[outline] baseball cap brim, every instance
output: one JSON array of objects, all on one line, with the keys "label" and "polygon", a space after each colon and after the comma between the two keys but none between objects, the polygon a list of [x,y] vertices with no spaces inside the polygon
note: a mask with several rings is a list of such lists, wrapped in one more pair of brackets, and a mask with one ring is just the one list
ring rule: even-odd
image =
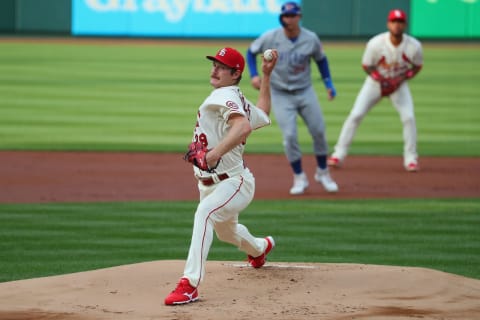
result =
[{"label": "baseball cap brim", "polygon": [[226,62],[221,60],[214,56],[206,56],[206,58],[212,61],[216,61],[228,66],[234,68],[231,66]]},{"label": "baseball cap brim", "polygon": [[230,63],[226,61],[221,59],[222,58],[218,58],[214,56],[206,56],[206,58],[212,61],[220,62],[221,63],[233,69],[239,69],[235,66],[233,66],[229,64]]},{"label": "baseball cap brim", "polygon": [[236,50],[232,48],[227,47],[219,50],[215,56],[207,55],[206,58],[212,61],[216,61],[221,63],[233,69],[240,70],[242,73],[245,65],[245,61],[242,55]]},{"label": "baseball cap brim", "polygon": [[301,15],[301,12],[296,10],[287,10],[281,13],[282,16],[287,15]]}]

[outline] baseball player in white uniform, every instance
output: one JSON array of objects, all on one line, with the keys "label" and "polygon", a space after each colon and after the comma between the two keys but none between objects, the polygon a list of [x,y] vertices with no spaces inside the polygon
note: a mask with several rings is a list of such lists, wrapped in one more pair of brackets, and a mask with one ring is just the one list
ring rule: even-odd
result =
[{"label": "baseball player in white uniform", "polygon": [[210,75],[210,84],[215,88],[201,105],[198,111],[192,142],[185,159],[194,164],[194,175],[198,182],[200,202],[196,210],[190,247],[183,274],[176,288],[165,299],[165,305],[184,304],[198,300],[198,287],[205,275],[205,266],[215,231],[219,240],[230,243],[247,254],[249,264],[256,269],[264,265],[267,254],[275,247],[273,237],[258,238],[249,233],[248,229],[238,221],[239,213],[249,205],[253,198],[255,189],[254,177],[243,161],[243,155],[247,138],[251,131],[270,124],[269,114],[271,106],[270,87],[270,75],[277,60],[277,51],[273,52],[273,59],[269,61],[263,59],[262,66],[264,80],[261,86],[256,106],[244,96],[239,86],[245,63],[243,56],[235,49],[227,47],[219,50],[215,56],[206,56],[213,63]]},{"label": "baseball player in white uniform", "polygon": [[327,91],[330,100],[336,96],[336,91],[331,78],[328,61],[320,40],[314,32],[300,26],[300,22],[302,15],[300,6],[294,2],[287,2],[282,6],[279,18],[282,26],[266,32],[252,42],[247,52],[247,61],[253,87],[259,88],[261,81],[256,68],[256,55],[269,48],[274,48],[278,50],[279,58],[271,77],[272,105],[273,111],[282,133],[285,153],[293,172],[293,185],[290,190],[290,194],[295,195],[303,194],[310,184],[302,167],[302,153],[298,139],[297,119],[299,115],[304,121],[313,140],[313,151],[317,164],[314,180],[321,184],[327,192],[337,192],[339,188],[330,175],[327,164],[328,146],[326,139],[324,117],[316,93],[312,84],[311,67],[311,60],[315,61]]},{"label": "baseball player in white uniform", "polygon": [[377,35],[368,41],[362,60],[363,67],[368,75],[357,97],[353,107],[343,126],[333,153],[328,160],[328,164],[333,167],[340,167],[346,158],[348,150],[357,129],[366,113],[384,97],[389,97],[399,114],[403,127],[404,150],[403,155],[403,165],[407,171],[414,172],[419,170],[417,150],[417,133],[412,96],[406,80],[413,78],[421,69],[423,64],[423,55],[421,43],[415,38],[404,33],[406,27],[407,19],[405,12],[398,9],[389,12],[387,22],[388,31]]}]

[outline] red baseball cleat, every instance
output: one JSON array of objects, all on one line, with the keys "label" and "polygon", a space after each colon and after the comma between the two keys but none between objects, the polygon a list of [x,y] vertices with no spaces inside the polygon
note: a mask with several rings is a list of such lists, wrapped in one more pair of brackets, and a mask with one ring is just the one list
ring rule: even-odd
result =
[{"label": "red baseball cleat", "polygon": [[419,167],[417,163],[416,162],[412,162],[410,163],[406,166],[406,170],[409,172],[415,172],[419,171]]},{"label": "red baseball cleat", "polygon": [[275,243],[273,237],[269,236],[264,239],[267,241],[267,248],[266,248],[264,253],[257,257],[253,257],[249,255],[248,256],[248,260],[250,265],[255,268],[259,268],[263,266],[265,263],[267,254],[275,247]]},{"label": "red baseball cleat", "polygon": [[339,158],[335,157],[329,157],[327,161],[328,166],[334,167],[335,168],[339,168],[341,165],[341,160]]},{"label": "red baseball cleat", "polygon": [[165,305],[172,305],[185,304],[199,300],[198,299],[198,292],[197,288],[191,286],[187,278],[181,278],[175,290],[170,293],[165,299]]}]

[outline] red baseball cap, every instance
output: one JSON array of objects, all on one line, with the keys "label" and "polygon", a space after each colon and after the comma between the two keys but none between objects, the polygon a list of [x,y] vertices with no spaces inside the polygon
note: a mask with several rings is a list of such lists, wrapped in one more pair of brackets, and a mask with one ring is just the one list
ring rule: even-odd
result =
[{"label": "red baseball cap", "polygon": [[213,61],[217,61],[227,66],[238,70],[242,73],[244,69],[245,63],[244,58],[241,53],[234,49],[229,47],[226,47],[219,50],[218,51],[215,56],[206,56],[206,58]]},{"label": "red baseball cap", "polygon": [[391,10],[388,15],[388,21],[401,21],[406,22],[407,18],[406,14],[403,10],[397,9],[393,9],[395,10]]}]

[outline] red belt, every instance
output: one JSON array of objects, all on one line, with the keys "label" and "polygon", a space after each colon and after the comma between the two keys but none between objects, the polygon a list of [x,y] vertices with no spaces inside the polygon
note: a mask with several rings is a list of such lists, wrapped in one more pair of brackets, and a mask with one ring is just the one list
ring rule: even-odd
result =
[{"label": "red belt", "polygon": [[[201,183],[206,186],[209,186],[215,184],[215,180],[211,177],[206,177],[208,178],[198,178]],[[226,173],[221,174],[217,175],[219,181],[222,181],[229,178],[228,174]]]}]

